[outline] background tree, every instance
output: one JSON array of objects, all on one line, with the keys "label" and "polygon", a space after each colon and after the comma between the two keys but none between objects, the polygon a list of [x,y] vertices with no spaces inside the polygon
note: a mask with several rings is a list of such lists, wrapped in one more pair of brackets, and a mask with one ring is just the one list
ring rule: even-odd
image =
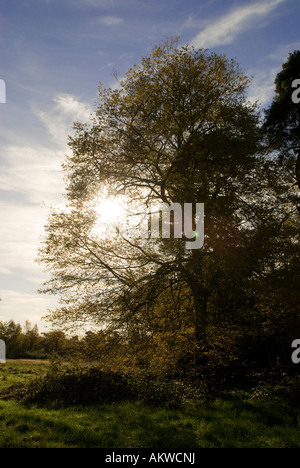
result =
[{"label": "background tree", "polygon": [[[287,164],[291,162],[295,167],[294,171],[298,188],[300,191],[300,104],[293,102],[292,95],[295,90],[292,85],[295,80],[300,78],[300,51],[295,51],[289,55],[287,62],[282,65],[282,70],[277,76],[275,82],[276,87],[275,92],[275,96],[271,105],[266,112],[265,121],[265,127],[271,143],[275,149],[280,151],[281,160]],[[299,198],[296,201],[298,212],[300,213]]]},{"label": "background tree", "polygon": [[31,353],[35,350],[40,348],[41,341],[41,337],[39,334],[38,326],[36,324],[32,327],[30,322],[27,320],[25,324],[25,335],[23,339],[23,345],[22,347],[24,352],[25,350],[29,353]]},{"label": "background tree", "polygon": [[12,319],[8,322],[0,322],[0,338],[5,341],[6,345],[6,349],[7,357],[14,358],[18,358],[20,354],[22,347],[23,336],[22,333],[22,328],[20,324],[16,324]]},{"label": "background tree", "polygon": [[68,348],[68,343],[66,339],[65,333],[59,330],[56,330],[45,333],[43,333],[43,346],[46,352],[50,355],[62,355],[67,352]]}]

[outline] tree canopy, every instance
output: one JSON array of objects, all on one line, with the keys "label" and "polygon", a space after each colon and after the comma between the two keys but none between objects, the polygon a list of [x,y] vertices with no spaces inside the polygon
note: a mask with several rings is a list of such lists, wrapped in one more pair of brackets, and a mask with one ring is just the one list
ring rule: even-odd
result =
[{"label": "tree canopy", "polygon": [[[291,161],[295,166],[295,176],[299,191],[300,189],[300,108],[299,103],[294,102],[292,98],[294,91],[293,83],[300,78],[300,51],[295,51],[289,55],[288,60],[282,66],[281,72],[276,76],[275,83],[275,96],[271,105],[266,112],[265,127],[269,138],[274,148],[280,151],[280,159],[286,163]],[[297,207],[300,214],[300,207],[299,200],[297,200]]]},{"label": "tree canopy", "polygon": [[[165,41],[158,45],[126,74],[116,90],[99,88],[99,101],[90,125],[75,124],[76,135],[70,139],[71,154],[64,165],[67,175],[67,203],[64,210],[52,210],[46,229],[46,236],[40,252],[40,259],[50,271],[51,278],[43,291],[61,294],[62,308],[53,312],[51,318],[58,323],[96,324],[106,330],[117,330],[141,348],[166,350],[177,359],[190,352],[194,363],[200,361],[208,346],[228,346],[252,318],[267,321],[272,331],[276,313],[285,315],[290,308],[285,301],[288,295],[297,309],[295,298],[300,279],[289,273],[299,249],[299,235],[294,206],[295,194],[292,174],[271,156],[260,121],[259,109],[247,101],[248,80],[237,64],[225,56],[187,46],[179,47],[177,41]],[[184,238],[130,239],[115,229],[97,230],[97,223],[102,224],[96,209],[101,200],[114,198],[123,201],[131,212],[142,213],[154,203],[203,204],[205,208],[205,235],[203,248],[191,250],[185,248]],[[286,292],[292,281],[292,292]]]}]

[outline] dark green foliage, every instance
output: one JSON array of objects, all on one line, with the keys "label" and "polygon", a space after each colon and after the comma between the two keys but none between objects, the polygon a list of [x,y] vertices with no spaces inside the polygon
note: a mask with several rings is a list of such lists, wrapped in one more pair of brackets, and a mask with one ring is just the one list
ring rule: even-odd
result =
[{"label": "dark green foliage", "polygon": [[292,147],[299,146],[300,134],[300,106],[292,101],[292,94],[294,90],[292,86],[293,81],[300,78],[300,51],[298,50],[290,54],[287,62],[283,64],[281,72],[277,76],[275,80],[276,90],[276,94],[270,107],[266,112],[266,118],[265,127],[272,141],[280,145],[284,144],[289,145]]},{"label": "dark green foliage", "polygon": [[37,325],[32,327],[29,321],[26,322],[24,327],[12,320],[5,322],[0,322],[0,339],[4,340],[6,344],[6,355],[7,359],[49,359],[53,354],[63,356],[70,352],[72,341],[68,339],[64,332],[59,330],[40,334]]},{"label": "dark green foliage", "polygon": [[197,376],[185,380],[174,375],[156,375],[145,372],[129,373],[122,372],[104,371],[97,367],[85,368],[62,368],[58,370],[52,369],[42,378],[34,380],[28,385],[15,386],[5,392],[7,397],[20,399],[23,403],[54,407],[64,407],[78,405],[91,405],[97,403],[140,402],[144,404],[164,407],[168,408],[179,407],[188,401],[206,401],[214,399],[249,399],[267,401],[280,401],[295,415],[300,408],[300,381],[298,376],[288,375],[282,372],[280,368],[253,370],[250,373],[248,368],[238,363],[234,366],[207,366],[199,367]]},{"label": "dark green foliage", "polygon": [[35,380],[28,385],[15,390],[12,396],[16,398],[16,393],[24,403],[34,403],[49,406],[62,406],[85,405],[96,403],[114,403],[122,401],[138,401],[152,405],[161,405],[167,407],[177,406],[187,399],[198,399],[202,396],[199,388],[187,384],[170,376],[158,376],[142,373],[138,374],[104,371],[96,367],[77,369],[68,368],[57,371],[50,370],[44,378]]},{"label": "dark green foliage", "polygon": [[[270,142],[275,148],[280,151],[280,159],[285,163],[291,159],[295,165],[295,176],[299,191],[300,189],[300,105],[293,102],[292,97],[293,89],[292,85],[295,80],[300,78],[300,51],[297,50],[290,54],[287,62],[282,65],[282,70],[277,76],[275,81],[276,89],[276,94],[270,107],[266,112],[265,122],[264,127]],[[298,199],[297,208],[300,214],[300,208],[299,201]]]},{"label": "dark green foliage", "polygon": [[84,369],[79,370],[69,369],[58,372],[50,371],[43,379],[34,381],[27,387],[22,397],[24,402],[31,403],[61,405],[68,406],[78,404],[87,404],[97,402],[114,402],[132,398],[130,386],[125,376],[120,373],[106,371],[104,372],[94,368]]}]

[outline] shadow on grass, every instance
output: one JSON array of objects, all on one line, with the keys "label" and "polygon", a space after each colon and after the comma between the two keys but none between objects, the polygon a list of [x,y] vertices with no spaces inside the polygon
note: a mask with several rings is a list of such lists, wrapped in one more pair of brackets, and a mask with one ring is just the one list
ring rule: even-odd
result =
[{"label": "shadow on grass", "polygon": [[0,448],[9,448],[37,447],[44,448],[132,448],[197,448],[264,447],[285,448],[300,447],[300,433],[298,428],[292,427],[290,417],[277,406],[243,402],[216,402],[204,405],[193,404],[181,409],[172,409],[156,408],[134,403],[121,403],[57,409],[58,410],[25,406],[12,402],[0,402]]}]

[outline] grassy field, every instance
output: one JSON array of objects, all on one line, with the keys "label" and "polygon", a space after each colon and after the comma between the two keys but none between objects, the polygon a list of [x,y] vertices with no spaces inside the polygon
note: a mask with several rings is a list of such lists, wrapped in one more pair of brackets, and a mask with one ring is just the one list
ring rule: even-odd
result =
[{"label": "grassy field", "polygon": [[[300,448],[300,430],[280,405],[260,402],[220,401],[201,403],[190,403],[179,409],[154,408],[138,403],[103,404],[55,409],[24,405],[17,401],[0,399],[0,448],[173,448],[259,448]],[[12,361],[0,366],[0,390],[12,385],[29,382],[33,378],[43,375],[47,370],[47,364],[42,362]]]},{"label": "grassy field", "polygon": [[0,391],[6,388],[11,386],[30,382],[32,379],[37,378],[45,374],[49,368],[49,364],[45,361],[23,360],[7,360],[6,365],[0,364]]}]

